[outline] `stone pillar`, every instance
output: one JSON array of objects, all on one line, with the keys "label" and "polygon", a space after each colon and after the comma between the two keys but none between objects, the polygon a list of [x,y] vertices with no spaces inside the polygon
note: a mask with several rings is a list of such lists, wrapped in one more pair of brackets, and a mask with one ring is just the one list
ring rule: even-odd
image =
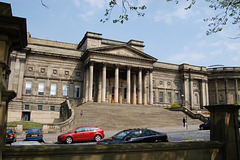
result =
[{"label": "stone pillar", "polygon": [[225,100],[226,98],[225,103],[228,104],[228,79],[224,79],[225,83]]},{"label": "stone pillar", "polygon": [[188,81],[189,79],[185,77],[183,77],[183,96],[184,94],[183,101],[183,106],[188,107],[188,104],[187,104],[189,100],[189,82]]},{"label": "stone pillar", "polygon": [[206,86],[206,105],[209,105],[209,98],[208,85],[208,79],[205,84]]},{"label": "stone pillar", "polygon": [[133,73],[133,92],[132,97],[133,95],[132,100],[133,101],[132,104],[136,104],[136,75],[137,74]]},{"label": "stone pillar", "polygon": [[142,68],[139,68],[138,75],[138,104],[142,104]]},{"label": "stone pillar", "polygon": [[106,92],[106,63],[103,63],[102,76],[102,102],[105,102]]},{"label": "stone pillar", "polygon": [[118,103],[118,94],[119,90],[118,92],[119,84],[119,65],[116,65],[115,68],[115,80],[114,95],[114,103]]},{"label": "stone pillar", "polygon": [[152,70],[150,70],[149,73],[149,104],[152,105],[153,103],[153,83]]},{"label": "stone pillar", "polygon": [[236,79],[238,78],[234,79],[235,93],[235,104],[237,102],[238,98],[238,79]]},{"label": "stone pillar", "polygon": [[[19,79],[18,85],[21,86],[22,83],[23,85],[24,74],[25,68],[24,70],[25,66],[25,63],[26,59],[25,58],[21,58],[19,59],[20,65],[19,76],[18,81]],[[22,93],[23,87],[19,87],[18,86],[17,97],[19,99],[23,98],[22,97]]]},{"label": "stone pillar", "polygon": [[88,100],[88,96],[89,86],[89,69],[88,66],[85,72],[85,102],[89,101]]},{"label": "stone pillar", "polygon": [[128,105],[129,103],[130,105],[130,101],[131,97],[130,99],[131,95],[131,68],[129,65],[127,68],[127,100],[126,100]]},{"label": "stone pillar", "polygon": [[206,81],[202,79],[201,82],[201,105],[200,103],[201,106],[199,107],[203,108],[204,105],[205,107],[206,103],[206,84],[205,86]]},{"label": "stone pillar", "polygon": [[8,88],[9,90],[13,90],[13,87],[14,77],[15,71],[14,73],[15,69],[14,71],[16,60],[16,56],[11,56],[10,59],[10,66],[11,72],[9,76]]},{"label": "stone pillar", "polygon": [[191,78],[189,79],[190,83],[189,91],[190,93],[190,109],[194,109],[192,108],[194,104],[194,100],[193,89],[193,79]]},{"label": "stone pillar", "polygon": [[89,92],[88,96],[89,94],[88,101],[90,102],[94,101],[92,99],[93,83],[93,62],[90,62],[89,69],[89,87],[88,94]]},{"label": "stone pillar", "polygon": [[146,74],[146,72],[143,76],[143,104],[146,105],[147,105],[147,89],[146,86],[147,88]]},{"label": "stone pillar", "polygon": [[205,106],[210,112],[210,118],[211,122],[210,127],[210,140],[213,141],[219,141],[224,143],[225,145],[223,149],[223,159],[226,160],[240,160],[240,145],[239,136],[238,119],[237,121],[238,115],[238,111],[240,107],[240,106],[232,105],[216,105],[212,106]]},{"label": "stone pillar", "polygon": [[102,73],[103,72],[99,71],[98,76],[98,93],[97,97],[98,95],[97,102],[100,103],[101,102],[101,98],[102,88]]},{"label": "stone pillar", "polygon": [[214,82],[215,82],[215,104],[219,104],[218,90],[218,80],[216,78]]}]

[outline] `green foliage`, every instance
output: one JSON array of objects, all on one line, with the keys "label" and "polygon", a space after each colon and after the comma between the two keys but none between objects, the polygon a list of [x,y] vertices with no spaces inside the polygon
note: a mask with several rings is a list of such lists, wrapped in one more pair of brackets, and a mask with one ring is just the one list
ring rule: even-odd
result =
[{"label": "green foliage", "polygon": [[240,100],[238,99],[237,98],[236,105],[240,105]]},{"label": "green foliage", "polygon": [[12,125],[23,124],[23,130],[28,130],[30,128],[41,128],[42,130],[42,124],[40,123],[35,122],[23,121],[18,121],[14,122],[8,122],[8,125]]},{"label": "green foliage", "polygon": [[[240,22],[240,1],[238,0],[205,0],[205,2],[210,3],[209,8],[214,10],[218,14],[215,16],[207,18],[204,19],[205,22],[208,22],[209,30],[205,33],[208,35],[222,31],[223,27],[229,23],[227,22],[231,22],[234,26]],[[128,12],[131,11],[135,11],[139,17],[143,17],[145,15],[144,10],[148,9],[147,8],[146,5],[139,6],[132,4],[130,4],[130,0],[121,0],[122,12],[118,18],[114,19],[113,18],[113,23],[119,23],[123,24],[124,22],[129,20],[129,17]],[[115,6],[118,6],[117,0],[109,0],[109,6],[108,4],[109,9],[106,9],[105,15],[105,18],[99,21],[104,23],[110,19],[110,17],[111,13]],[[190,9],[196,4],[197,0],[184,0],[190,3],[189,4],[185,9],[187,10]],[[181,1],[179,0],[165,0],[168,2],[174,2],[177,4]],[[236,37],[236,38],[240,38],[240,37]]]},{"label": "green foliage", "polygon": [[175,103],[172,103],[171,106],[171,108],[176,108],[181,106]]}]

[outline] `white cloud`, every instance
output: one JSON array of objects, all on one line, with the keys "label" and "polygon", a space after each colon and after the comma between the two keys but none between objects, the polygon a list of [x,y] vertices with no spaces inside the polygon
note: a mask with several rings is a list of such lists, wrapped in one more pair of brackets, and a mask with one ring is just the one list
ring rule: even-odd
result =
[{"label": "white cloud", "polygon": [[91,10],[84,13],[85,14],[80,14],[79,17],[86,21],[88,21],[90,16],[91,16],[95,15],[95,11],[93,10]]},{"label": "white cloud", "polygon": [[108,0],[83,0],[88,3],[89,3],[92,8],[98,8],[100,9],[105,8],[103,7],[107,4]]},{"label": "white cloud", "polygon": [[201,53],[193,52],[185,52],[187,53],[183,53],[175,54],[173,55],[168,58],[170,62],[171,61],[175,63],[199,63],[199,61],[203,60],[205,57],[205,55]]},{"label": "white cloud", "polygon": [[79,7],[80,5],[80,0],[73,0],[74,3],[76,7]]}]

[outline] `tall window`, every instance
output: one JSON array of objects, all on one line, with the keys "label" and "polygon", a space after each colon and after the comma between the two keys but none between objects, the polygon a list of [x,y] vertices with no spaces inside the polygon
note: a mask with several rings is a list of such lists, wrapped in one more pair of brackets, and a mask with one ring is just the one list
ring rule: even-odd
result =
[{"label": "tall window", "polygon": [[50,95],[52,96],[56,96],[57,92],[57,84],[55,83],[51,83],[51,90]]},{"label": "tall window", "polygon": [[26,83],[25,94],[31,94],[32,88],[32,81],[26,81]]},{"label": "tall window", "polygon": [[175,93],[175,103],[177,103],[178,102],[180,98],[179,97],[179,93]]},{"label": "tall window", "polygon": [[155,103],[155,91],[153,91],[153,103]]},{"label": "tall window", "polygon": [[172,103],[172,96],[171,92],[168,92],[168,103]]},{"label": "tall window", "polygon": [[43,82],[39,82],[38,89],[38,95],[44,95],[44,93],[45,83]]},{"label": "tall window", "polygon": [[159,92],[159,102],[163,102],[163,92]]},{"label": "tall window", "polygon": [[63,96],[68,96],[68,94],[69,86],[66,84],[64,84],[63,87]]},{"label": "tall window", "polygon": [[79,85],[75,85],[74,97],[77,98],[81,97],[80,96],[80,86]]}]

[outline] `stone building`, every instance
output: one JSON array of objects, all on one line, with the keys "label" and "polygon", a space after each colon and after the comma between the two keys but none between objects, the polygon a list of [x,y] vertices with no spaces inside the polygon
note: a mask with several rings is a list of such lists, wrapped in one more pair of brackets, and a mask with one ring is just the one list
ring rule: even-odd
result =
[{"label": "stone building", "polygon": [[206,67],[183,64],[180,65],[158,62],[156,58],[144,53],[144,42],[135,40],[124,42],[102,38],[102,34],[87,32],[79,44],[73,44],[33,38],[28,34],[28,45],[24,50],[11,52],[11,72],[8,86],[9,90],[14,90],[17,94],[16,98],[9,104],[8,121],[17,121],[22,120],[46,123],[50,123],[59,118],[60,106],[67,98],[72,100],[73,105],[78,105],[85,102],[110,103],[146,105],[151,104],[158,105],[164,107],[170,107],[172,103],[183,105],[191,109],[199,109],[209,104],[208,87],[208,75]]},{"label": "stone building", "polygon": [[239,100],[239,96],[240,92],[239,90],[240,80],[239,82],[240,76],[240,67],[229,67],[219,66],[215,66],[207,69],[209,74],[208,78],[209,82],[209,91],[210,97],[209,101],[210,105],[221,104],[236,104],[237,100]]}]

